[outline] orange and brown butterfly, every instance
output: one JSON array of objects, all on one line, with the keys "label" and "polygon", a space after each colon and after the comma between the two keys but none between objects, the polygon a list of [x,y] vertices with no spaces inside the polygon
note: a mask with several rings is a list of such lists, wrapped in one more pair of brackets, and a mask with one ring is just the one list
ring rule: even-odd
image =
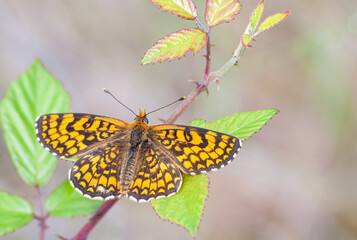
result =
[{"label": "orange and brown butterfly", "polygon": [[74,188],[85,196],[91,198],[106,200],[120,197],[125,195],[131,199],[142,202],[157,198],[170,196],[178,192],[182,184],[182,178],[181,173],[193,175],[218,170],[232,161],[241,147],[241,140],[229,135],[201,128],[174,124],[149,126],[146,111],[140,111],[132,124],[113,118],[96,115],[80,113],[50,114],[40,116],[36,121],[36,129],[37,139],[44,148],[59,158],[78,158],[69,172],[69,179]]}]

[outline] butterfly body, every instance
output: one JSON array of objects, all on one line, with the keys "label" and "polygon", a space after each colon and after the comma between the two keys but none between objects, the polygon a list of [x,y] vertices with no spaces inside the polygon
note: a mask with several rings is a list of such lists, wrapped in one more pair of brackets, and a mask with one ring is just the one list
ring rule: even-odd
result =
[{"label": "butterfly body", "polygon": [[181,172],[188,174],[197,174],[216,170],[228,164],[236,155],[241,146],[239,139],[229,135],[201,128],[178,125],[163,125],[149,126],[145,111],[141,111],[132,124],[117,119],[96,115],[75,113],[42,115],[36,121],[36,131],[38,140],[44,148],[60,158],[79,158],[69,172],[69,179],[74,188],[87,197],[106,200],[124,195],[136,201],[148,201],[155,198],[169,196],[176,193],[180,189],[182,182]]}]

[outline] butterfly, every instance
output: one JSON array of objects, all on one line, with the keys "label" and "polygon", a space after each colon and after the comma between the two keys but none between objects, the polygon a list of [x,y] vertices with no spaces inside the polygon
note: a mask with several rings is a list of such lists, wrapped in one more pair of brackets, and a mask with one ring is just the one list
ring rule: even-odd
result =
[{"label": "butterfly", "polygon": [[73,187],[86,197],[105,200],[126,196],[131,199],[142,202],[161,197],[168,197],[178,192],[182,184],[182,173],[192,175],[214,171],[223,167],[232,161],[241,147],[241,142],[238,138],[222,133],[202,128],[171,124],[149,126],[146,111],[140,111],[132,124],[116,119],[103,116],[81,113],[49,114],[38,117],[35,124],[37,139],[42,147],[61,159],[68,158],[78,158],[69,172],[69,180]]}]

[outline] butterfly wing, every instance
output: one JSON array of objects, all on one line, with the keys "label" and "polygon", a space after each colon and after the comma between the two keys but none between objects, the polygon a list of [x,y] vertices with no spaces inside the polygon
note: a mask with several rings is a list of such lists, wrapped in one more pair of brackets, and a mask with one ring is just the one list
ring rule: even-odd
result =
[{"label": "butterfly wing", "polygon": [[92,149],[99,145],[104,141],[109,139],[116,134],[125,134],[128,125],[128,123],[115,119],[96,115],[86,114],[69,113],[67,114],[49,114],[40,116],[36,121],[36,129],[37,139],[43,147],[54,155],[56,155],[60,157],[73,158],[79,157],[91,149]]},{"label": "butterfly wing", "polygon": [[118,139],[95,148],[90,151],[78,159],[70,170],[69,175],[69,179],[73,187],[84,195],[90,198],[107,199],[115,198],[121,196],[120,181],[120,173],[125,153],[125,148],[126,142],[122,140]]},{"label": "butterfly wing", "polygon": [[161,197],[166,197],[176,193],[180,189],[182,182],[181,174],[170,155],[168,155],[166,151],[158,146],[159,143],[149,140],[144,142],[138,156],[137,169],[128,191],[127,195],[130,198],[137,201],[142,202]]},{"label": "butterfly wing", "polygon": [[176,162],[180,169],[182,171],[187,174],[197,174],[216,170],[226,165],[232,161],[241,147],[241,142],[239,139],[229,135],[201,128],[187,126],[173,125],[159,125],[150,127],[150,133],[149,137],[153,138],[162,144],[160,145],[176,158]]}]

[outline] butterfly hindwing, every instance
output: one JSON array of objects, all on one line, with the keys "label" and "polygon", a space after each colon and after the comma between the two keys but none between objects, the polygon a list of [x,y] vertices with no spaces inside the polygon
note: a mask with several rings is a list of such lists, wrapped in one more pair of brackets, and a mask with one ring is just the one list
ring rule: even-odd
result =
[{"label": "butterfly hindwing", "polygon": [[69,173],[70,181],[74,188],[83,194],[83,195],[91,198],[108,199],[117,197],[121,195],[120,188],[120,174],[124,152],[123,151],[123,145],[126,143],[122,141],[113,141],[105,144],[105,145],[95,148],[77,160]]},{"label": "butterfly hindwing", "polygon": [[177,160],[181,170],[182,171],[187,174],[197,174],[216,170],[230,163],[234,157],[235,157],[241,146],[240,140],[232,136],[225,134],[201,128],[187,126],[173,125],[160,125],[156,126],[152,126],[150,130],[153,134],[149,135],[161,143],[163,147],[169,151]]},{"label": "butterfly hindwing", "polygon": [[49,114],[40,116],[36,121],[36,131],[38,140],[44,148],[45,148],[53,154],[62,157],[78,157],[92,148],[101,142],[120,132],[123,132],[129,124],[125,122],[116,119],[100,116],[88,114],[79,114],[69,113],[67,114]]},{"label": "butterfly hindwing", "polygon": [[180,188],[182,183],[182,179],[180,171],[176,166],[174,162],[166,152],[166,150],[159,147],[149,140],[143,144],[142,151],[138,156],[138,167],[136,173],[130,186],[129,191],[127,194],[129,198],[132,198],[137,201],[148,201],[156,198],[169,196],[177,192]]}]

